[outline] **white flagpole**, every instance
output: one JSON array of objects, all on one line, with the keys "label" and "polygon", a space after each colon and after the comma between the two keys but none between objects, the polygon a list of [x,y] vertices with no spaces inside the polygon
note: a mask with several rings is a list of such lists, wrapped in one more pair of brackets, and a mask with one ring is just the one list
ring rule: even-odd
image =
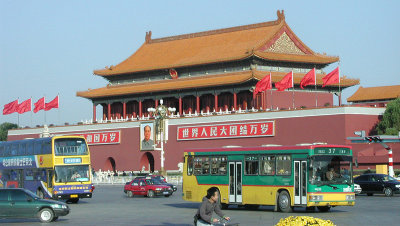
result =
[{"label": "white flagpole", "polygon": [[294,83],[293,70],[291,71],[292,81],[292,90],[293,88],[292,93],[292,98],[293,110],[295,108],[294,97]]},{"label": "white flagpole", "polygon": [[[18,107],[17,110],[17,126],[19,129],[19,116]],[[18,103],[17,108],[19,105],[19,96],[17,99],[17,105]]]},{"label": "white flagpole", "polygon": [[270,96],[271,100],[271,112],[273,109],[273,103],[272,100],[273,102],[272,95],[272,87],[273,89],[272,84],[272,76],[270,71],[270,79],[271,93],[271,98]]},{"label": "white flagpole", "polygon": [[317,86],[316,73],[316,68],[315,67],[313,68],[314,72],[314,76],[315,82],[314,80],[315,84],[315,91],[316,105],[316,109],[318,107],[317,92],[317,88],[316,84]]},{"label": "white flagpole", "polygon": [[59,92],[57,96],[58,98],[58,119],[59,125],[61,125],[60,116],[60,109],[59,111],[60,107],[60,101]]},{"label": "white flagpole", "polygon": [[30,122],[32,123],[30,123],[33,128],[32,117],[32,97],[31,95],[30,102]]},{"label": "white flagpole", "polygon": [[341,97],[340,82],[340,60],[339,62],[338,70],[339,82],[339,106],[341,106]]},{"label": "white flagpole", "polygon": [[44,112],[44,124],[46,124],[46,108],[45,110],[46,107],[45,94],[43,98],[44,102],[44,110],[43,108]]}]

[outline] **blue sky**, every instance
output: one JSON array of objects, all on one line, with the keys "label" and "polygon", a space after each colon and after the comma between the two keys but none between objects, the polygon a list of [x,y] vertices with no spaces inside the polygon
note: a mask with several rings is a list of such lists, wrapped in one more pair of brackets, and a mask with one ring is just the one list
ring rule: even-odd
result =
[{"label": "blue sky", "polygon": [[[400,85],[398,62],[400,58],[400,16],[398,12],[400,1],[236,1],[218,1],[212,0],[194,1],[93,1],[31,1],[1,0],[0,8],[0,108],[19,97],[20,102],[31,97],[34,102],[45,95],[48,102],[60,93],[60,109],[46,112],[46,124],[76,123],[92,117],[92,105],[90,101],[76,96],[76,92],[90,88],[98,88],[106,85],[106,80],[92,74],[93,70],[120,63],[132,54],[143,44],[146,31],[152,30],[152,38],[156,38],[275,20],[277,9],[284,9],[287,23],[300,39],[314,51],[340,57],[341,74],[353,78],[359,78],[362,87]],[[44,111],[36,113],[26,113],[19,116],[20,126],[28,126],[43,125],[45,116]],[[0,123],[7,122],[17,123],[18,115],[16,113],[6,116],[0,115]],[[344,90],[343,101],[357,90],[358,86]],[[338,65],[334,64],[324,70],[328,72]]]}]

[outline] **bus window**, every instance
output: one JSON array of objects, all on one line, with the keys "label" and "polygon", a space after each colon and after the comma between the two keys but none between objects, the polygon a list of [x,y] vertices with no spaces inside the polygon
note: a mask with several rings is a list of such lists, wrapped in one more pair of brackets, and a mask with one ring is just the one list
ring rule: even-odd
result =
[{"label": "bus window", "polygon": [[261,175],[274,175],[275,173],[275,156],[262,156],[261,159],[260,163],[261,165]]},{"label": "bus window", "polygon": [[34,154],[33,147],[33,142],[32,144],[31,142],[27,144],[26,147],[26,155],[33,155]]},{"label": "bus window", "polygon": [[33,176],[34,180],[42,181],[46,182],[47,181],[46,178],[47,180],[46,175],[46,171],[43,169],[37,169],[33,170]]},{"label": "bus window", "polygon": [[258,156],[246,156],[245,159],[245,175],[258,175]]},{"label": "bus window", "polygon": [[18,153],[18,144],[12,144],[11,147],[11,155],[16,156]]},{"label": "bus window", "polygon": [[193,156],[188,156],[187,163],[187,175],[189,176],[193,174]]},{"label": "bus window", "polygon": [[25,169],[25,180],[27,180],[32,181],[33,179],[33,173],[32,169]]},{"label": "bus window", "polygon": [[4,146],[0,144],[0,156],[3,156],[4,154]]},{"label": "bus window", "polygon": [[43,141],[42,144],[42,154],[49,154],[53,153],[51,151],[51,143],[47,141]]},{"label": "bus window", "polygon": [[227,171],[226,169],[227,165],[227,157],[223,157],[219,156],[220,157],[212,157],[211,160],[211,174],[216,175],[225,175]]},{"label": "bus window", "polygon": [[25,155],[26,153],[26,143],[23,143],[19,144],[18,156],[19,155]]},{"label": "bus window", "polygon": [[42,149],[41,141],[35,141],[34,144],[34,154],[36,155],[41,154],[41,147]]},{"label": "bus window", "polygon": [[276,174],[279,175],[291,175],[291,156],[289,155],[281,155],[276,157]]},{"label": "bus window", "polygon": [[210,163],[209,162],[209,157],[195,157],[194,160],[194,174],[197,175],[202,175],[209,174]]}]

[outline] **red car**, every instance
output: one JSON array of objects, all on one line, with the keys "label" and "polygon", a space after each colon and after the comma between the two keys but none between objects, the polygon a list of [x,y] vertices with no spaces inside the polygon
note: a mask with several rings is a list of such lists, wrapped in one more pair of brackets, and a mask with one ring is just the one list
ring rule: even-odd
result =
[{"label": "red car", "polygon": [[174,191],[170,187],[154,181],[149,179],[141,178],[137,178],[139,179],[135,179],[132,181],[127,183],[124,187],[124,191],[127,195],[128,197],[132,197],[136,195],[142,195],[151,198],[155,196],[160,196],[164,195],[165,197],[169,197],[173,192]]}]

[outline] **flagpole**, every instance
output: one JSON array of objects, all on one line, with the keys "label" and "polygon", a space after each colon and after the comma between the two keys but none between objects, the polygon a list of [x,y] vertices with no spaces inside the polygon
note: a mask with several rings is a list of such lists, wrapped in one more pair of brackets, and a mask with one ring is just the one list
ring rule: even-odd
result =
[{"label": "flagpole", "polygon": [[316,105],[316,109],[318,106],[317,91],[317,85],[316,87],[317,82],[316,77],[316,69],[314,66],[314,75],[315,81],[314,79],[315,87],[315,91]]},{"label": "flagpole", "polygon": [[60,114],[60,101],[59,92],[57,96],[58,98],[58,117],[59,125],[61,125]]},{"label": "flagpole", "polygon": [[19,106],[19,96],[17,99],[17,105],[18,103],[17,108],[17,126],[19,129],[19,114],[18,110]]},{"label": "flagpole", "polygon": [[270,79],[271,93],[271,98],[270,96],[271,100],[271,111],[273,111],[273,104],[272,91],[273,87],[272,86],[272,79],[271,70],[270,72]]},{"label": "flagpole", "polygon": [[338,74],[339,80],[339,106],[341,106],[341,97],[340,82],[340,62],[339,60],[338,72],[339,76]]},{"label": "flagpole", "polygon": [[293,70],[292,71],[292,75],[291,73],[292,77],[292,89],[293,87],[292,94],[292,99],[293,109],[295,109],[294,93],[294,83]]},{"label": "flagpole", "polygon": [[30,119],[31,125],[33,128],[32,117],[32,97],[31,95],[30,107],[31,111],[30,109]]},{"label": "flagpole", "polygon": [[45,94],[43,98],[44,98],[44,110],[43,108],[44,112],[44,126],[46,123],[46,111],[45,107],[46,103],[45,98]]}]

